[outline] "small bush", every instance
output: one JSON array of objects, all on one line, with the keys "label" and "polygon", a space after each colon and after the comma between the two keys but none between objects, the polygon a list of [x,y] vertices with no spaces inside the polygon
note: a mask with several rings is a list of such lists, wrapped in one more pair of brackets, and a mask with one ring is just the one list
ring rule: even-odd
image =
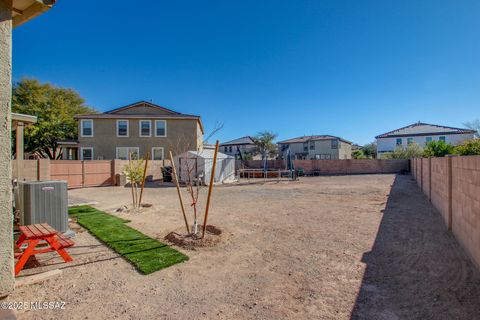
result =
[{"label": "small bush", "polygon": [[480,155],[480,139],[470,139],[472,140],[467,140],[462,143],[462,144],[455,147],[454,152],[455,154],[460,155]]},{"label": "small bush", "polygon": [[450,144],[449,144],[444,141],[438,140],[440,141],[434,141],[428,142],[424,150],[424,152],[423,156],[426,157],[443,157],[447,155],[455,153],[454,152],[454,147]]},{"label": "small bush", "polygon": [[398,146],[394,151],[390,153],[386,153],[382,155],[382,158],[387,159],[408,159],[418,157],[422,157],[423,155],[423,150],[419,145],[415,143],[410,143],[412,144],[408,144],[406,147]]}]

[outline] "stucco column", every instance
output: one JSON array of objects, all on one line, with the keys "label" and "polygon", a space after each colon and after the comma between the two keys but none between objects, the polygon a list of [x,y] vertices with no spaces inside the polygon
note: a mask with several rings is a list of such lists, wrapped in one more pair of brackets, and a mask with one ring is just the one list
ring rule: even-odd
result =
[{"label": "stucco column", "polygon": [[11,171],[11,108],[11,93],[12,87],[11,83],[12,61],[12,0],[0,0],[0,297],[6,296],[13,291],[15,282],[13,271],[13,229]]},{"label": "stucco column", "polygon": [[24,123],[22,122],[18,122],[16,128],[16,148],[17,180],[19,181],[23,181],[23,170],[24,164],[23,166],[24,154]]}]

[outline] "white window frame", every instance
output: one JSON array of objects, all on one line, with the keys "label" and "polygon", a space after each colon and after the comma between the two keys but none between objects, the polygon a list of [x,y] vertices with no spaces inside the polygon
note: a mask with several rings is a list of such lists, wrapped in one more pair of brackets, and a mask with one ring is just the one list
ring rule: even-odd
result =
[{"label": "white window frame", "polygon": [[152,160],[156,160],[154,158],[154,150],[157,149],[161,149],[162,153],[162,159],[160,160],[165,160],[164,147],[152,147],[151,152],[152,152],[151,154]]},{"label": "white window frame", "polygon": [[[129,136],[129,120],[127,119],[120,119],[116,120],[116,136],[120,138],[128,138]],[[126,136],[120,135],[119,134],[119,122],[121,121],[126,121],[127,125],[127,134]]]},{"label": "white window frame", "polygon": [[[151,137],[152,135],[152,124],[151,120],[139,120],[139,136],[142,137]],[[149,124],[149,135],[142,135],[142,122],[148,122]]]},{"label": "white window frame", "polygon": [[[83,157],[83,150],[91,150],[91,154],[92,154],[91,160],[94,160],[94,148],[92,147],[81,147],[80,154],[81,159],[83,162],[84,158]],[[85,161],[89,161],[87,160],[85,160]]]},{"label": "white window frame", "polygon": [[[81,119],[80,123],[81,125],[80,132],[80,136],[83,137],[92,137],[94,136],[94,132],[93,119]],[[87,122],[85,121],[90,121],[91,123],[91,135],[84,135],[83,132],[84,126],[84,122]]]},{"label": "white window frame", "polygon": [[118,154],[118,149],[123,148],[127,148],[127,159],[125,160],[129,160],[128,159],[130,152],[128,152],[128,149],[136,149],[138,157],[140,158],[139,147],[132,147],[126,146],[122,146],[120,147],[116,147],[116,152],[115,159],[119,159]]},{"label": "white window frame", "polygon": [[[155,137],[167,137],[167,121],[165,120],[155,120]],[[165,133],[164,135],[158,135],[157,132],[157,124],[158,122],[162,122],[164,123]]]}]

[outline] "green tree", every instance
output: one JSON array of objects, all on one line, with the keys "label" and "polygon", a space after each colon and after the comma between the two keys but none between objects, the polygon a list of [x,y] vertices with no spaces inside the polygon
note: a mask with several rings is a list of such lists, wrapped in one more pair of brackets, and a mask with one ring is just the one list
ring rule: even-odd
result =
[{"label": "green tree", "polygon": [[356,149],[358,150],[353,150],[352,153],[352,158],[355,159],[365,159],[369,158],[365,155],[363,150],[361,149]]},{"label": "green tree", "polygon": [[423,155],[423,150],[419,145],[415,143],[410,143],[412,144],[409,144],[405,147],[399,146],[392,152],[383,154],[382,157],[388,159],[408,159],[416,157],[422,157]]},{"label": "green tree", "polygon": [[364,145],[361,149],[366,158],[370,158],[372,159],[376,158],[377,152],[377,146],[375,142],[371,142],[371,143]]},{"label": "green tree", "polygon": [[473,121],[464,123],[464,127],[465,126],[470,129],[476,131],[475,136],[476,138],[480,138],[480,120],[478,119],[474,120]]},{"label": "green tree", "polygon": [[14,84],[12,100],[12,112],[38,116],[38,123],[25,129],[25,142],[26,150],[30,152],[36,152],[43,157],[53,159],[59,159],[61,156],[61,149],[58,145],[58,141],[68,139],[76,139],[78,135],[77,128],[77,124],[74,118],[75,114],[95,113],[95,110],[85,105],[85,101],[77,92],[72,89],[57,87],[47,83],[41,83],[35,79],[25,78]]},{"label": "green tree", "polygon": [[472,140],[468,140],[464,141],[461,145],[456,146],[454,152],[459,155],[480,155],[480,139],[470,139]]},{"label": "green tree", "polygon": [[424,156],[427,157],[443,157],[454,152],[454,147],[450,144],[449,144],[444,141],[439,140],[439,141],[429,141],[424,149]]},{"label": "green tree", "polygon": [[262,156],[263,160],[264,159],[269,155],[273,155],[275,154],[277,149],[276,146],[273,141],[277,138],[277,134],[267,131],[262,131],[257,134],[253,139],[254,142]]}]

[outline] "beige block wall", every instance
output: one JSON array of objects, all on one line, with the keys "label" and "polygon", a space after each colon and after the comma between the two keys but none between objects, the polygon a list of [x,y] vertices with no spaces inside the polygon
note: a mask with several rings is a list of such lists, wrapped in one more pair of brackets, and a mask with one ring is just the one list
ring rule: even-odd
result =
[{"label": "beige block wall", "polygon": [[445,157],[441,158],[431,158],[432,165],[431,166],[431,200],[432,204],[436,207],[442,216],[446,225],[448,225],[449,205],[449,200],[448,161],[449,159]]},{"label": "beige block wall", "polygon": [[[449,199],[450,188],[449,177],[449,158],[431,158],[431,187],[429,183],[430,179],[430,173],[428,165],[429,160],[427,158],[419,159],[414,159],[415,167],[413,172],[420,187],[423,179],[423,191],[427,196],[431,193],[431,202],[441,215],[447,227],[449,223],[450,205],[451,207],[451,221],[452,231],[456,238],[469,254],[480,269],[480,156],[455,156],[451,158],[451,205]],[[423,174],[420,172],[423,167]],[[423,166],[419,164],[423,161]]]},{"label": "beige block wall", "polygon": [[[397,173],[408,170],[409,160],[372,159],[352,159],[348,160],[294,160],[295,169],[302,168],[306,174],[311,174],[314,172],[321,174],[360,174],[393,173]],[[267,161],[267,167],[270,169],[286,169],[286,160],[274,160],[272,161]],[[244,165],[248,168],[254,168],[259,169],[263,168],[263,161],[259,160],[251,160],[249,161],[244,161]]]},{"label": "beige block wall", "polygon": [[423,192],[427,195],[428,198],[429,192],[429,160],[428,158],[424,158],[422,162],[422,188]]},{"label": "beige block wall", "polygon": [[452,231],[458,240],[472,257],[478,266],[480,266],[480,156],[470,156],[466,157],[454,157],[452,160],[452,221]]},{"label": "beige block wall", "polygon": [[[116,147],[138,147],[142,158],[146,157],[147,153],[152,153],[152,147],[164,147],[164,157],[168,159],[168,152],[171,151],[175,154],[189,150],[194,150],[198,148],[203,139],[203,134],[200,138],[201,131],[197,120],[183,120],[171,119],[167,120],[167,137],[154,137],[154,119],[145,118],[141,119],[129,119],[129,137],[116,137],[116,119],[93,119],[94,127],[94,137],[79,137],[80,147],[93,147],[94,159],[101,159],[110,160],[116,158]],[[152,137],[140,137],[139,132],[139,120],[152,120]],[[80,120],[79,122],[79,131],[80,129]]]}]

